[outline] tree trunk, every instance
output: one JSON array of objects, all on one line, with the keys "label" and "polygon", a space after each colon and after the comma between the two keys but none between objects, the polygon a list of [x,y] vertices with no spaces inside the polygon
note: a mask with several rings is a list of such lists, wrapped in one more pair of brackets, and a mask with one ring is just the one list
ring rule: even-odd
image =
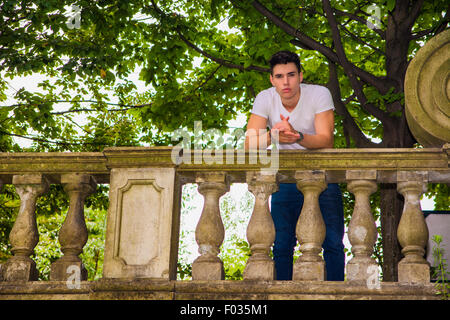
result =
[{"label": "tree trunk", "polygon": [[397,184],[380,184],[380,200],[381,222],[382,237],[383,257],[383,264],[382,268],[383,274],[383,281],[388,281],[395,282],[398,280],[397,269],[397,265],[401,258],[401,248],[397,239],[397,230],[403,208],[404,201],[401,195],[397,193]]}]

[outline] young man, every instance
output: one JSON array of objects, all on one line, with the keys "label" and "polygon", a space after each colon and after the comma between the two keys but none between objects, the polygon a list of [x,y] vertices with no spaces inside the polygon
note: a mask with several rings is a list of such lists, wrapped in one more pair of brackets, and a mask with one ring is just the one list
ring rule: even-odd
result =
[{"label": "young man", "polygon": [[[278,149],[307,149],[332,148],[334,139],[333,135],[334,127],[334,106],[330,92],[325,86],[302,84],[303,76],[298,55],[288,51],[280,51],[272,56],[270,63],[271,72],[270,79],[273,87],[260,92],[255,99],[251,115],[247,125],[247,134],[245,143],[246,149],[269,146],[272,142],[277,144]],[[286,184],[281,183],[278,191],[272,195],[271,204],[271,214],[275,225],[276,235],[273,250],[277,280],[291,280],[293,267],[293,253],[296,242],[295,229],[303,203],[303,194],[299,191],[294,183]],[[327,279],[331,281],[344,281],[345,256],[343,249],[344,222],[343,215],[342,195],[337,184],[329,184],[327,189],[319,196],[319,203],[326,227],[326,235],[323,245]],[[278,136],[277,141],[272,141],[272,137]],[[264,130],[269,127],[269,131]],[[256,145],[251,144],[256,141]]]}]

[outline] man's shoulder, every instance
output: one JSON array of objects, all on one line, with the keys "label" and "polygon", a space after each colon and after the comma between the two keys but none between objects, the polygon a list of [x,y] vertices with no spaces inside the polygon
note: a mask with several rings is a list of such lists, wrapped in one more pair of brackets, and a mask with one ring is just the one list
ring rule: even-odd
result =
[{"label": "man's shoulder", "polygon": [[327,94],[329,93],[329,89],[323,85],[313,84],[302,83],[301,85],[301,89],[312,93],[321,94]]},{"label": "man's shoulder", "polygon": [[332,97],[330,90],[326,87],[322,85],[312,84],[302,84],[302,87],[303,105],[306,106],[316,114],[330,109],[334,109],[334,105]]},{"label": "man's shoulder", "polygon": [[274,87],[270,87],[270,88],[265,89],[261,91],[257,94],[257,97],[262,98],[271,98],[277,93]]},{"label": "man's shoulder", "polygon": [[258,93],[255,99],[253,104],[252,113],[263,117],[268,118],[274,105],[276,104],[276,93],[277,95],[275,88],[272,87],[261,91]]}]

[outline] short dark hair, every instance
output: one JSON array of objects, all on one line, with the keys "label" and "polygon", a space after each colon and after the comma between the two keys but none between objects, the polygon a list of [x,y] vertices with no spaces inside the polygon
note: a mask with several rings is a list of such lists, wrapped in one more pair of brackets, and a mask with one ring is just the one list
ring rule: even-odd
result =
[{"label": "short dark hair", "polygon": [[276,65],[281,64],[294,63],[296,66],[299,73],[300,73],[301,69],[301,65],[299,56],[295,53],[290,51],[280,51],[272,55],[271,59],[269,61],[271,74],[273,74],[273,69]]}]

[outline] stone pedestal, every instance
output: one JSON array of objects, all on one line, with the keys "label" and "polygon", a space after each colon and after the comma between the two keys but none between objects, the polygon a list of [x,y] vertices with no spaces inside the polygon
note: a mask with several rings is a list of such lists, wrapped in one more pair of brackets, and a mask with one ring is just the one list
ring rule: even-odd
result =
[{"label": "stone pedestal", "polygon": [[[119,167],[111,169],[110,180],[110,204],[108,212],[103,274],[104,278],[143,278],[176,279],[176,254],[178,243],[178,230],[175,226],[179,223],[174,217],[175,169],[168,167],[123,168]],[[120,164],[133,152],[123,152],[123,159],[111,160]],[[113,152],[113,149],[108,149],[108,155]],[[145,157],[144,149],[141,159]],[[121,149],[116,157],[119,158]],[[134,161],[130,158],[129,163]]]},{"label": "stone pedestal", "polygon": [[51,264],[50,281],[67,281],[74,278],[75,275],[77,281],[86,281],[88,278],[88,273],[82,261],[79,257],[75,256],[64,256]]},{"label": "stone pedestal", "polygon": [[206,255],[202,255],[193,262],[192,267],[192,280],[204,280],[208,281],[219,280],[224,280],[225,275],[224,270],[223,263],[218,256],[214,256],[216,257]]},{"label": "stone pedestal", "polygon": [[430,283],[430,268],[428,264],[421,261],[413,262],[405,260],[401,260],[398,265],[398,283]]},{"label": "stone pedestal", "polygon": [[315,259],[315,261],[306,261],[306,259],[302,259],[301,262],[298,262],[299,257],[294,265],[293,272],[293,281],[324,281],[326,277],[325,263],[323,260]]},{"label": "stone pedestal", "polygon": [[36,264],[30,257],[22,255],[18,255],[12,257],[8,260],[4,266],[5,271],[3,273],[3,277],[4,281],[38,281],[38,272],[36,266]]}]

